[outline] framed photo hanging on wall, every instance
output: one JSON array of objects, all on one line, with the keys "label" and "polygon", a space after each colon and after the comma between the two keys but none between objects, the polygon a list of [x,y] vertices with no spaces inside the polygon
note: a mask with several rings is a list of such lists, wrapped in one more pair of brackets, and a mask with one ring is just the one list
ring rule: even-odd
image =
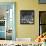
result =
[{"label": "framed photo hanging on wall", "polygon": [[20,24],[34,24],[34,10],[21,10],[20,13]]}]

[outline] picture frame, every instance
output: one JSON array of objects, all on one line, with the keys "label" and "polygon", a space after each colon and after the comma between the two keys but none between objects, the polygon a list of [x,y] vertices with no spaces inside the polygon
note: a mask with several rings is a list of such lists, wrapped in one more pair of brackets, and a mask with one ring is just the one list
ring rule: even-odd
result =
[{"label": "picture frame", "polygon": [[39,0],[39,4],[46,4],[46,0]]},{"label": "picture frame", "polygon": [[34,24],[34,10],[21,10],[20,13],[20,24]]}]

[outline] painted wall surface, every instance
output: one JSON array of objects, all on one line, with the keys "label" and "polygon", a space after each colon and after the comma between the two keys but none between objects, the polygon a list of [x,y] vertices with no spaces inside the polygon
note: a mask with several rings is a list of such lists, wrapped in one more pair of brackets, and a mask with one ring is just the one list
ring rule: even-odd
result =
[{"label": "painted wall surface", "polygon": [[[39,34],[39,10],[46,10],[46,4],[40,4],[39,5],[38,0],[2,0],[4,1],[0,0],[0,2],[16,2],[16,37],[19,38],[36,38]],[[34,10],[35,14],[33,15],[35,16],[34,21],[36,23],[27,25],[23,24],[25,25],[20,24],[20,10]]]}]

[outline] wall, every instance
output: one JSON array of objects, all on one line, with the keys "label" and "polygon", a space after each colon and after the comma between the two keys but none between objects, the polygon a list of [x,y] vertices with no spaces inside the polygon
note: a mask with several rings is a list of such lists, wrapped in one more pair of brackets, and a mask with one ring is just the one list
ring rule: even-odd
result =
[{"label": "wall", "polygon": [[[34,33],[32,32],[35,32],[35,25],[34,24],[32,25],[24,25],[20,24],[20,10],[24,9],[22,10],[26,9],[24,10],[30,10],[34,9],[34,5],[33,7],[34,3],[32,0],[20,0],[18,1],[17,0],[16,5],[17,3],[18,2],[18,11],[17,18],[18,18],[17,21],[17,30],[16,28],[17,32],[17,37],[20,38],[26,38],[24,37],[29,38],[33,37],[32,38],[34,37]],[[33,29],[32,30],[32,28],[33,28]],[[33,35],[33,36],[32,37],[32,35]]]},{"label": "wall", "polygon": [[[39,30],[39,10],[46,10],[46,5],[42,4],[38,4],[38,0],[4,0],[2,1],[0,0],[0,2],[16,2],[16,37],[19,38],[26,38],[24,37],[29,38],[36,38],[38,36]],[[35,12],[34,16],[35,16],[34,20],[35,22],[32,26],[31,24],[29,25],[21,25],[20,22],[20,10],[23,10],[21,9],[26,10],[34,10]]]},{"label": "wall", "polygon": [[[38,36],[38,32],[39,32],[39,25],[38,25],[38,21],[39,19],[38,19],[38,9],[39,9],[38,2],[37,0],[20,0],[15,3],[17,4],[17,2],[18,2],[18,9],[17,10],[18,10],[18,13],[16,17],[18,17],[16,18],[17,19],[17,37],[20,38],[22,37],[22,38],[25,38],[26,37],[26,38],[36,38]],[[34,21],[35,22],[33,25],[30,24],[30,25],[22,25],[20,24],[20,10],[22,10],[22,9],[26,9],[26,10],[34,10],[36,14],[33,15],[35,16]],[[17,18],[18,18],[18,19]]]}]

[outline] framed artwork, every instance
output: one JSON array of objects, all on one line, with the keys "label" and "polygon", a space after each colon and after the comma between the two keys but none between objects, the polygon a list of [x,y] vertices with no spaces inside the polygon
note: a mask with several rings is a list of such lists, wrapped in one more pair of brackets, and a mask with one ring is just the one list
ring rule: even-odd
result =
[{"label": "framed artwork", "polygon": [[34,10],[21,10],[20,13],[20,24],[34,24]]},{"label": "framed artwork", "polygon": [[39,0],[39,3],[42,4],[46,4],[46,0]]},{"label": "framed artwork", "polygon": [[39,11],[39,35],[40,35],[46,32],[46,11]]}]

